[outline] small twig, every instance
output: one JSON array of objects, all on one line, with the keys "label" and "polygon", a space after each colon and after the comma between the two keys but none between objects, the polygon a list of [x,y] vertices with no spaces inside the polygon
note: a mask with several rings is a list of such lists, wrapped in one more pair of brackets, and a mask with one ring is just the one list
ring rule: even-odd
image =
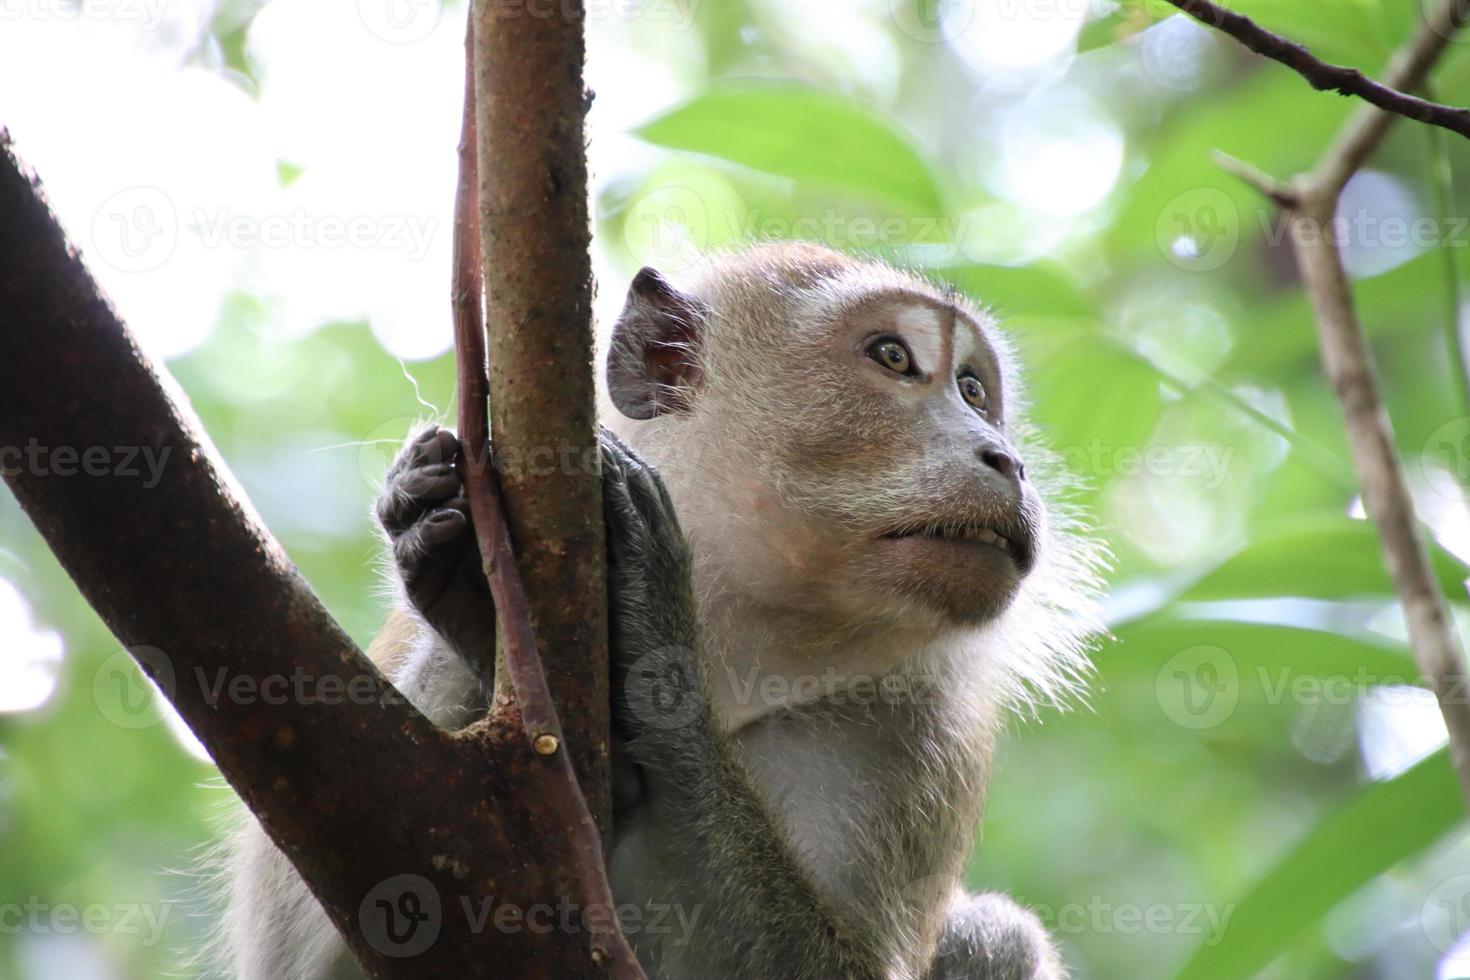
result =
[{"label": "small twig", "polygon": [[1296,205],[1296,193],[1290,185],[1275,178],[1249,163],[1217,149],[1213,154],[1213,159],[1218,167],[1253,187],[1280,206],[1289,209]]},{"label": "small twig", "polygon": [[[1172,5],[1204,24],[1228,34],[1252,51],[1285,65],[1301,75],[1316,89],[1336,91],[1344,95],[1356,96],[1384,110],[1470,137],[1470,109],[1439,104],[1400,91],[1407,86],[1376,82],[1355,68],[1325,62],[1313,55],[1306,46],[1265,29],[1247,17],[1224,8],[1208,0],[1168,0]],[[1448,33],[1452,34],[1462,18],[1457,11],[1451,13]]]},{"label": "small twig", "polygon": [[[1423,88],[1429,73],[1466,21],[1460,0],[1446,0],[1436,6],[1421,8],[1425,19],[1412,39],[1396,52],[1383,72],[1384,84],[1399,90],[1414,90]],[[1381,143],[1397,115],[1363,106],[1346,124],[1319,163],[1314,173],[1318,186],[1337,194]]]}]

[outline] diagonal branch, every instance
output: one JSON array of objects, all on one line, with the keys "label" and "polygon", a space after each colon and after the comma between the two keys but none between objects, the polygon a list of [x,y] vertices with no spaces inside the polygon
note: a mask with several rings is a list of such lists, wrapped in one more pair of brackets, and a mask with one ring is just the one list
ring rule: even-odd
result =
[{"label": "diagonal branch", "polygon": [[[546,90],[575,93],[573,139],[542,140],[541,176],[556,176],[561,222],[538,222],[534,206],[490,224],[513,249],[551,226],[566,237],[567,266],[533,265],[572,308],[550,304],[542,344],[573,348],[569,367],[557,358],[513,360],[513,382],[562,400],[592,451],[592,465],[568,478],[587,501],[556,494],[559,478],[533,488],[579,515],[536,538],[537,523],[521,518],[534,552],[566,581],[537,581],[539,604],[517,594],[505,527],[499,524],[491,570],[509,633],[518,698],[533,706],[522,718],[514,702],[499,701],[487,718],[460,732],[444,733],[413,708],[340,630],[210,457],[205,440],[100,291],[54,216],[39,186],[0,129],[0,471],[25,510],[93,607],[165,693],[313,892],[370,977],[395,980],[513,976],[527,980],[635,979],[642,976],[619,932],[601,861],[598,826],[577,795],[569,751],[581,748],[593,788],[606,800],[607,687],[599,473],[591,420],[590,319],[575,316],[587,307],[585,165],[581,140],[581,17],[549,28],[504,0],[506,45],[531,32],[531,62],[505,60],[521,87],[482,130],[515,145],[544,115],[566,130],[567,103],[548,108],[541,76],[558,80]],[[563,740],[538,671],[526,613],[528,606],[541,636],[556,644],[552,692],[579,728]],[[127,451],[159,461],[147,478],[97,470],[98,455]],[[455,308],[478,326],[478,289],[472,276],[459,282]],[[466,361],[467,388],[485,391],[480,347]],[[529,448],[538,434],[534,419],[501,446]],[[556,902],[557,926],[551,930],[523,925]],[[55,456],[53,466],[29,463],[31,448]],[[508,399],[511,415],[526,415],[527,404]],[[472,214],[458,230],[476,241]],[[570,631],[557,613],[581,615]],[[483,154],[470,132],[466,152]]]},{"label": "diagonal branch", "polygon": [[1315,314],[1325,375],[1336,393],[1344,415],[1353,459],[1361,477],[1364,508],[1378,529],[1382,551],[1403,610],[1416,665],[1437,696],[1450,737],[1451,758],[1470,804],[1470,702],[1466,702],[1467,676],[1456,630],[1430,565],[1396,447],[1390,419],[1383,404],[1373,362],[1353,302],[1350,286],[1338,248],[1328,240],[1314,240],[1333,218],[1337,197],[1311,193],[1303,195],[1298,209],[1290,213],[1297,258]]},{"label": "diagonal branch", "polygon": [[[1384,110],[1470,137],[1470,109],[1440,104],[1408,94],[1401,89],[1414,87],[1389,79],[1382,83],[1374,81],[1355,68],[1325,62],[1313,55],[1306,46],[1261,27],[1248,17],[1229,10],[1209,0],[1166,0],[1198,21],[1233,37],[1251,51],[1280,63],[1302,75],[1314,88],[1358,97]],[[1446,11],[1441,7],[1436,13],[1444,16],[1442,24],[1435,27],[1446,42],[1465,19],[1458,9]]]},{"label": "diagonal branch", "polygon": [[[48,206],[41,189],[0,129],[0,467],[10,488],[87,600],[168,698],[309,886],[370,976],[377,978],[463,978],[512,975],[546,980],[599,975],[579,935],[508,937],[458,912],[490,897],[525,908],[549,895],[574,894],[565,842],[545,831],[536,801],[550,793],[547,776],[525,763],[524,740],[502,726],[471,735],[444,733],[412,708],[345,636],[215,465],[187,409],[172,401],[163,380],[97,286]],[[16,446],[60,459],[150,455],[161,464],[148,478],[76,465],[11,465]],[[422,934],[428,945],[409,957],[394,940],[381,910],[434,908],[441,913]]]},{"label": "diagonal branch", "polygon": [[[447,739],[404,701],[336,625],[265,529],[255,521],[214,465],[187,411],[172,402],[160,378],[68,242],[39,185],[13,151],[7,132],[0,130],[0,447],[34,446],[48,453],[129,452],[163,460],[155,481],[52,466],[4,467],[6,482],[89,603],[176,707],[227,778],[295,862],[344,932],[362,934],[350,920],[363,896],[389,871],[378,856],[347,843],[375,833],[383,812],[376,796],[351,792],[346,778],[363,755],[380,759],[392,797],[430,790],[429,777],[449,761]],[[333,704],[325,698],[326,684],[346,683]],[[406,763],[416,756],[424,761],[418,775]],[[293,696],[266,697],[277,686]]]},{"label": "diagonal branch", "polygon": [[[1337,396],[1344,418],[1354,463],[1361,479],[1364,508],[1377,528],[1383,555],[1404,613],[1415,664],[1436,695],[1448,731],[1451,761],[1470,805],[1470,703],[1465,696],[1469,680],[1458,634],[1432,569],[1378,383],[1373,358],[1356,311],[1340,249],[1330,233],[1343,187],[1379,146],[1396,116],[1389,110],[1365,107],[1351,118],[1311,172],[1292,181],[1290,196],[1271,195],[1286,207],[1294,250],[1315,316],[1325,374]],[[1463,23],[1459,0],[1442,0],[1430,10],[1416,34],[1391,60],[1384,76],[1392,87],[1415,89],[1424,85],[1429,72]],[[1268,190],[1284,186],[1277,181],[1247,173],[1252,183]]]}]

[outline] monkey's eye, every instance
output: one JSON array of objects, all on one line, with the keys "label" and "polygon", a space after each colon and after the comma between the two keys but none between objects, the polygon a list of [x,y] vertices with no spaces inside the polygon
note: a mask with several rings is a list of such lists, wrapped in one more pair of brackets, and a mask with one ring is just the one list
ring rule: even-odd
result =
[{"label": "monkey's eye", "polygon": [[958,386],[962,396],[968,404],[983,411],[986,407],[987,401],[985,389],[981,383],[975,376],[967,374],[961,376],[958,380]]},{"label": "monkey's eye", "polygon": [[902,342],[893,338],[880,338],[869,347],[867,355],[885,368],[901,375],[909,375],[915,372],[911,354]]}]

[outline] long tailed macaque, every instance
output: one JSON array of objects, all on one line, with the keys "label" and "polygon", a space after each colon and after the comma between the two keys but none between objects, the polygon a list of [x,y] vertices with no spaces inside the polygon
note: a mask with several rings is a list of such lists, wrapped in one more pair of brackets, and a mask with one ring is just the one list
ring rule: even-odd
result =
[{"label": "long tailed macaque", "polygon": [[[992,751],[1011,708],[1066,696],[1086,668],[1099,550],[1057,498],[1066,480],[1026,423],[1018,366],[993,316],[917,276],[802,244],[769,244],[712,259],[675,285],[650,268],[636,275],[607,350],[603,447],[613,661],[616,808],[609,867],[615,900],[650,913],[629,924],[629,938],[650,977],[662,980],[1055,980],[1066,972],[1037,916],[1000,894],[967,895],[958,885],[980,821]],[[378,509],[405,597],[372,651],[400,688],[441,726],[462,726],[487,707],[459,652],[493,638],[493,614],[454,460],[456,436],[433,425],[412,436],[392,468]],[[241,980],[319,980],[362,976],[339,937],[282,856],[252,822],[236,856],[227,932],[235,969]]]}]

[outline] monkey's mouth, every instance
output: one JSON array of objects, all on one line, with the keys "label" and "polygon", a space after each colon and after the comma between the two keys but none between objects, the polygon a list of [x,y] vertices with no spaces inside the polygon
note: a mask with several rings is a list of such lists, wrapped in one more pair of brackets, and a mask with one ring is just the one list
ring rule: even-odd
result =
[{"label": "monkey's mouth", "polygon": [[961,548],[982,549],[1001,552],[1011,559],[1022,576],[1030,572],[1035,560],[1033,537],[1029,529],[1020,524],[1000,530],[990,525],[971,523],[959,524],[939,524],[897,529],[881,536],[887,540],[918,539]]}]

